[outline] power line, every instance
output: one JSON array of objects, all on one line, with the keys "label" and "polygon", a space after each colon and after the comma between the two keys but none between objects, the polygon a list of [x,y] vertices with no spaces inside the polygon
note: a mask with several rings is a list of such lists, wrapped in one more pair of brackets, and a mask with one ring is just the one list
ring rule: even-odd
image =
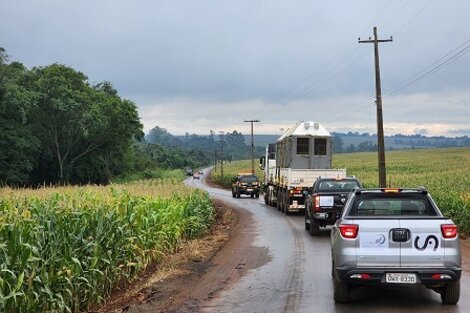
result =
[{"label": "power line", "polygon": [[[405,89],[409,87],[423,79],[433,74],[447,65],[455,61],[464,55],[470,52],[470,40],[466,41],[426,67],[422,70],[405,81],[403,85],[392,92],[388,93],[387,96],[391,96],[396,94],[400,91]],[[369,106],[375,103],[371,101],[359,107],[352,107],[347,110],[342,112],[342,114],[327,122],[328,123],[333,123],[344,118],[344,117],[354,115],[360,113],[362,109]]]},{"label": "power line", "polygon": [[[409,79],[400,87],[386,95],[391,96],[405,89],[410,87],[415,84],[429,76],[430,76],[449,64],[455,61],[466,54],[470,51],[470,40],[468,40],[456,48],[428,66],[423,70],[414,75]],[[465,46],[462,48],[460,47]],[[452,55],[449,57],[447,56]]]},{"label": "power line", "polygon": [[406,27],[425,10],[431,5],[433,4],[435,0],[430,0],[432,1],[427,1],[425,6],[424,6],[415,14],[406,22],[396,31],[394,33],[396,34],[400,32]]},{"label": "power line", "polygon": [[386,25],[398,15],[404,8],[410,4],[411,0],[408,0],[390,17],[383,23],[380,25],[382,28]]}]

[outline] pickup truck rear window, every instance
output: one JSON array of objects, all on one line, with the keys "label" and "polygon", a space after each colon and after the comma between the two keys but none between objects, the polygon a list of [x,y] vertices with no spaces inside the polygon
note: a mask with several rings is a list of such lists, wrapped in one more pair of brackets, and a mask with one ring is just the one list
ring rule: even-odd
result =
[{"label": "pickup truck rear window", "polygon": [[320,181],[317,190],[320,192],[348,192],[352,191],[355,187],[360,187],[358,182],[353,180],[333,180],[329,181]]},{"label": "pickup truck rear window", "polygon": [[241,177],[240,177],[239,181],[245,183],[250,183],[257,182],[259,181],[258,177],[254,176],[243,176]]},{"label": "pickup truck rear window", "polygon": [[422,195],[382,195],[368,195],[358,196],[352,207],[348,215],[353,216],[373,216],[388,217],[386,216],[394,217],[401,216],[408,217],[413,216],[417,217],[422,216],[438,216],[438,214],[426,197]]}]

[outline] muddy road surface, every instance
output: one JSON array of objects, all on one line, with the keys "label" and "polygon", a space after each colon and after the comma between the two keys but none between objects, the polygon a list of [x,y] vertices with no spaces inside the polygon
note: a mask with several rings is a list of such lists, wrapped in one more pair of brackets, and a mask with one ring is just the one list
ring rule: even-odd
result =
[{"label": "muddy road surface", "polygon": [[371,287],[353,291],[351,304],[335,304],[333,298],[333,285],[331,277],[329,230],[323,230],[321,236],[311,237],[304,229],[304,215],[284,216],[277,209],[264,204],[263,198],[254,199],[244,196],[240,199],[232,198],[231,191],[210,187],[202,180],[189,179],[188,185],[206,190],[212,197],[228,203],[244,214],[248,212],[251,216],[251,224],[246,227],[251,239],[247,241],[251,248],[247,247],[241,252],[233,251],[234,264],[238,267],[243,267],[244,252],[250,251],[250,258],[259,258],[265,260],[268,254],[268,262],[260,262],[260,266],[245,271],[240,278],[222,288],[199,306],[200,312],[231,312],[270,312],[358,312],[362,313],[371,312],[470,312],[470,270],[468,255],[464,255],[464,271],[461,282],[461,297],[457,306],[442,306],[439,294],[420,286],[401,288],[383,288]]}]

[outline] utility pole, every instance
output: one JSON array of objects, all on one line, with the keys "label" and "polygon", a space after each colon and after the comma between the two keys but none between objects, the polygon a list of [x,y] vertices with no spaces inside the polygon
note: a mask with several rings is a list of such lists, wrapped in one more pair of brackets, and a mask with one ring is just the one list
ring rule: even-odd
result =
[{"label": "utility pole", "polygon": [[244,122],[248,122],[251,123],[251,140],[252,158],[252,173],[254,176],[255,172],[255,168],[254,164],[255,154],[254,140],[254,136],[253,131],[254,123],[260,122],[260,120],[244,120]]},{"label": "utility pole", "polygon": [[389,42],[393,41],[393,38],[383,40],[379,40],[377,34],[377,27],[373,28],[374,37],[372,40],[369,36],[369,40],[362,40],[359,38],[359,43],[374,43],[375,69],[376,95],[377,126],[378,148],[378,154],[379,184],[380,188],[386,188],[386,179],[385,156],[383,122],[382,104],[381,85],[380,75],[379,56],[379,51],[378,44],[384,42]]},{"label": "utility pole", "polygon": [[214,147],[214,172],[218,171],[217,170],[217,147]]},{"label": "utility pole", "polygon": [[219,139],[221,155],[220,154],[221,168],[221,177],[223,180],[224,175],[223,166],[223,144],[225,141],[222,136],[224,135],[224,132],[222,131],[220,131],[219,134],[220,139]]}]

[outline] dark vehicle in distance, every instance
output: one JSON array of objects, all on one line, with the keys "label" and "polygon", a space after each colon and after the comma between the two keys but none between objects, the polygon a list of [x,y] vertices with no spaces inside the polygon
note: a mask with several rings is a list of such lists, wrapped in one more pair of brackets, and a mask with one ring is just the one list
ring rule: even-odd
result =
[{"label": "dark vehicle in distance", "polygon": [[251,174],[249,175],[239,175],[236,179],[232,186],[232,196],[239,198],[241,194],[250,195],[252,199],[254,197],[259,198],[260,182],[257,176]]},{"label": "dark vehicle in distance", "polygon": [[313,236],[320,234],[320,227],[325,227],[328,225],[333,225],[340,216],[349,194],[356,188],[363,188],[361,183],[356,177],[346,177],[342,178],[320,178],[316,180],[313,186],[312,191],[308,196],[306,200],[305,221],[305,228]]},{"label": "dark vehicle in distance", "polygon": [[199,181],[200,177],[200,173],[197,171],[196,170],[193,174],[193,179],[198,179]]},{"label": "dark vehicle in distance", "polygon": [[192,176],[193,174],[193,169],[189,168],[188,168],[184,171],[186,171],[186,175],[188,176]]}]

